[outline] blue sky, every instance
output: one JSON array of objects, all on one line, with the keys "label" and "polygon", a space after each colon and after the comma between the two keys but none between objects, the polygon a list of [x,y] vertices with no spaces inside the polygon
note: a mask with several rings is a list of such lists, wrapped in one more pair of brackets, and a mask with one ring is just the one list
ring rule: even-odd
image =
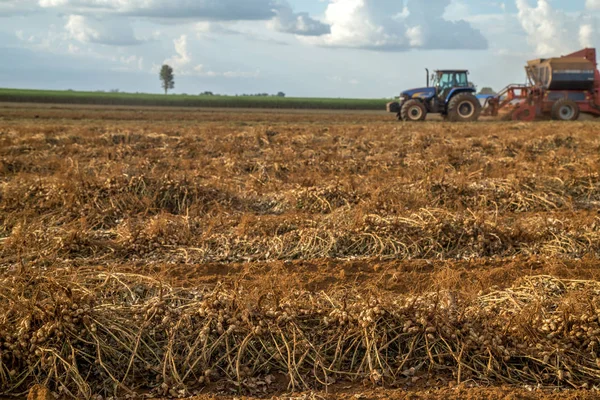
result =
[{"label": "blue sky", "polygon": [[0,46],[5,62],[0,64],[0,87],[94,90],[118,89],[131,92],[161,92],[157,69],[166,62],[175,68],[177,93],[195,94],[205,91],[227,94],[283,91],[291,96],[362,97],[390,97],[407,88],[424,85],[424,68],[463,68],[471,70],[471,78],[476,85],[499,89],[509,83],[524,81],[523,67],[527,59],[565,54],[599,42],[600,0],[0,0]]}]

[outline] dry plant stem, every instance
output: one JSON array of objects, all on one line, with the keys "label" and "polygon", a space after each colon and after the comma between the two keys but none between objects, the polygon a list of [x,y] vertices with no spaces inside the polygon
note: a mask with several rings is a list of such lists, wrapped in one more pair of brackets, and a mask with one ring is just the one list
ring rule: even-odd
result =
[{"label": "dry plant stem", "polygon": [[[219,385],[244,393],[263,393],[262,384],[299,390],[325,388],[337,381],[370,382],[374,385],[403,386],[428,376],[465,383],[531,385],[593,388],[600,378],[600,314],[597,257],[600,253],[600,179],[599,138],[596,124],[442,124],[397,125],[374,115],[203,113],[147,113],[143,118],[133,110],[109,111],[45,109],[38,120],[18,120],[20,112],[3,114],[0,124],[0,393],[17,396],[39,381],[61,397],[124,396],[139,392],[171,397],[186,396]],[[87,112],[97,116],[99,121],[66,121],[64,114],[83,118]]]},{"label": "dry plant stem", "polygon": [[[243,287],[208,289],[180,289],[133,275],[58,272],[50,276],[30,272],[30,276],[4,278],[0,283],[3,302],[0,329],[2,352],[2,394],[7,395],[22,393],[25,387],[37,382],[48,384],[53,390],[74,398],[99,393],[107,395],[132,393],[141,390],[154,390],[158,395],[198,389],[211,380],[234,382],[239,390],[246,391],[248,379],[278,373],[286,376],[289,390],[325,388],[338,379],[369,380],[375,384],[395,385],[420,374],[452,373],[457,382],[468,382],[572,386],[593,385],[600,376],[598,340],[600,336],[600,285],[594,281],[565,281],[546,276],[525,278],[510,288],[469,298],[437,292],[416,297],[391,295],[382,291],[373,302],[373,292],[348,291],[325,293],[296,292],[282,297],[266,292],[263,297],[279,298],[274,307],[244,301],[248,293]],[[98,293],[87,290],[96,282],[102,282],[104,290]],[[32,302],[39,304],[39,311],[32,312]],[[62,292],[50,291],[58,286],[65,288]],[[16,335],[11,334],[13,326],[20,327]],[[132,321],[125,329],[121,321]]]}]

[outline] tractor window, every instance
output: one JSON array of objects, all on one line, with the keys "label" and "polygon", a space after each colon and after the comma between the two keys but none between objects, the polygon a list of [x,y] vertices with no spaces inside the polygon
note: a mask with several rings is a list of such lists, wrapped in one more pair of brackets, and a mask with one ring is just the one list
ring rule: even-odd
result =
[{"label": "tractor window", "polygon": [[467,74],[465,73],[458,73],[456,74],[457,78],[457,87],[467,87],[469,86],[468,81]]},{"label": "tractor window", "polygon": [[440,88],[449,88],[453,87],[453,74],[448,73],[444,73],[440,75],[439,84]]},{"label": "tractor window", "polygon": [[438,74],[437,85],[440,89],[448,89],[456,87],[469,87],[468,78],[466,72],[443,72]]}]

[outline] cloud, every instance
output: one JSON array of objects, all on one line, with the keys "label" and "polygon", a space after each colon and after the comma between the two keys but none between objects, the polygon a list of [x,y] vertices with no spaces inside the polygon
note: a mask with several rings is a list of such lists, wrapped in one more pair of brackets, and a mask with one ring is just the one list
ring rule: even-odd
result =
[{"label": "cloud", "polygon": [[213,78],[220,77],[233,79],[236,78],[258,78],[260,75],[260,70],[254,71],[255,72],[233,71],[217,72],[206,68],[204,65],[200,64],[194,67],[193,71],[187,71],[182,74],[185,75],[191,75],[205,77],[209,77]]},{"label": "cloud", "polygon": [[151,17],[153,21],[167,24],[172,23],[198,23],[197,30],[200,34],[214,33],[225,34],[234,34],[222,25],[213,23],[217,22],[250,21],[269,21],[269,26],[273,29],[280,32],[306,36],[317,36],[331,32],[329,26],[311,17],[307,12],[295,12],[286,0],[39,0],[39,6],[46,9],[55,9],[65,13],[76,15],[116,15],[132,17]]},{"label": "cloud", "polygon": [[191,75],[205,77],[212,77],[210,78],[220,77],[233,79],[234,78],[258,78],[260,75],[260,70],[254,71],[255,72],[233,71],[217,72],[206,68],[204,65],[200,64],[194,67],[193,71],[187,71],[182,74],[185,75]]},{"label": "cloud", "polygon": [[39,6],[47,8],[60,8],[84,12],[89,11],[98,12],[100,11],[135,16],[165,18],[193,18],[207,20],[225,21],[242,20],[269,20],[275,16],[274,9],[278,7],[278,3],[274,0],[39,0]]},{"label": "cloud", "polygon": [[124,46],[136,45],[145,42],[136,38],[132,29],[129,23],[113,19],[101,20],[81,15],[70,15],[65,28],[71,38],[82,43],[91,43],[107,45]]},{"label": "cloud", "polygon": [[403,51],[411,49],[486,49],[489,43],[479,30],[474,29],[469,23],[463,20],[450,21],[444,17],[445,10],[451,4],[451,0],[407,0],[406,2],[397,0],[329,0],[325,20],[331,27],[331,33],[318,38],[307,38],[307,42],[323,46],[334,47],[357,48],[386,51]]},{"label": "cloud", "polygon": [[516,0],[519,22],[526,33],[528,43],[533,47],[536,54],[540,56],[558,56],[562,54],[577,51],[579,47],[593,47],[595,43],[597,19],[591,15],[572,16],[563,11],[554,9],[547,0],[537,0],[535,6],[530,5],[529,0]]},{"label": "cloud", "polygon": [[[44,54],[48,56],[63,57],[67,57],[72,60],[76,60],[75,64],[85,64],[89,60],[95,69],[100,65],[104,66],[107,70],[116,71],[144,71],[144,57],[139,55],[128,54],[126,48],[121,48],[116,50],[102,51],[104,49],[86,45],[82,46],[72,42],[78,40],[60,27],[52,25],[49,30],[34,34],[21,30],[15,31],[15,37],[19,39],[19,47],[24,50],[35,52],[37,54]],[[79,38],[84,44],[91,43],[83,33]],[[78,19],[71,19],[72,22]],[[75,21],[71,26],[76,25]],[[82,32],[77,32],[78,36]],[[34,67],[39,67],[39,65],[34,65]]]},{"label": "cloud", "polygon": [[[232,36],[236,36],[240,39],[252,42],[261,42],[281,46],[288,46],[290,43],[284,40],[276,39],[267,35],[257,33],[255,27],[247,23],[245,27],[238,29],[238,25],[234,23],[207,21],[202,21],[194,24],[194,30],[198,39],[203,39],[215,40],[217,36],[221,36],[225,35]],[[275,29],[272,25],[270,29]]]},{"label": "cloud", "polygon": [[279,32],[288,33],[305,36],[320,36],[331,32],[330,26],[310,17],[308,13],[295,13],[289,5],[283,3],[275,11],[276,15],[270,22],[271,28]]},{"label": "cloud", "polygon": [[[166,23],[173,21],[197,22],[202,21],[210,22],[245,21],[269,21],[270,26],[277,31],[299,35],[314,36],[325,34],[330,32],[328,25],[312,18],[308,13],[302,12],[296,13],[286,0],[39,0],[39,6],[48,9],[54,8],[73,14],[84,15],[88,13],[95,13],[114,14],[135,17],[148,17]],[[215,33],[232,33],[214,31],[219,25],[211,26],[207,25],[199,29],[206,28]]]},{"label": "cloud", "polygon": [[68,34],[60,27],[52,25],[46,29],[48,30],[36,31],[27,26],[26,25],[27,30],[19,29],[15,31],[15,37],[20,41],[19,46],[24,48],[47,52],[62,53],[68,45],[70,39]]},{"label": "cloud", "polygon": [[81,49],[77,46],[72,44],[69,44],[67,48],[67,51],[72,54],[76,54],[80,53]]},{"label": "cloud", "polygon": [[125,70],[138,70],[143,71],[144,69],[144,58],[140,56],[132,55],[128,56],[120,56],[119,61],[126,66],[122,68]]},{"label": "cloud", "polygon": [[35,12],[38,8],[36,2],[33,0],[0,0],[0,17],[8,17],[18,15],[22,15],[29,14]]},{"label": "cloud", "polygon": [[582,47],[592,47],[594,46],[593,42],[594,32],[595,32],[594,27],[590,24],[585,24],[580,27],[579,34],[579,41]]},{"label": "cloud", "polygon": [[445,8],[443,18],[452,21],[456,21],[460,20],[465,19],[466,16],[470,16],[470,9],[468,5],[464,1],[458,0],[454,0]]},{"label": "cloud", "polygon": [[[188,47],[188,37],[184,34],[173,41],[175,51],[175,55],[163,61],[163,63],[173,67],[175,74],[185,76],[217,77],[228,78],[256,78],[260,75],[260,71],[258,70],[254,72],[236,71],[230,71],[218,72],[210,69],[201,64],[198,64],[192,67],[193,63],[193,56]],[[140,62],[137,58],[131,58],[131,63]],[[160,67],[155,65],[153,70],[158,71]]]},{"label": "cloud", "polygon": [[212,34],[233,35],[237,35],[241,34],[241,32],[231,28],[222,23],[215,22],[211,21],[202,21],[194,24],[194,29],[199,36],[203,36]]},{"label": "cloud", "polygon": [[600,9],[600,0],[586,0],[586,8],[591,10],[595,10]]},{"label": "cloud", "polygon": [[192,60],[190,52],[188,50],[187,43],[187,35],[183,35],[177,39],[173,41],[175,49],[176,55],[170,58],[165,60],[164,63],[169,65],[175,69],[182,69],[190,64]]}]

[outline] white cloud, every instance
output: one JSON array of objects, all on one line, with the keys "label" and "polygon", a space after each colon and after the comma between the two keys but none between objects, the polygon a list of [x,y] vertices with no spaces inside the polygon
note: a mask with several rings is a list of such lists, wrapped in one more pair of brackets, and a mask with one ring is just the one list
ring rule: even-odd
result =
[{"label": "white cloud", "polygon": [[406,36],[409,42],[410,47],[421,47],[425,44],[424,43],[423,31],[421,26],[415,26],[407,29],[406,34]]},{"label": "white cloud", "polygon": [[480,31],[475,29],[467,22],[463,20],[450,21],[444,17],[445,10],[450,4],[452,0],[407,0],[405,5],[403,1],[393,0],[329,0],[325,18],[326,22],[331,25],[331,33],[318,38],[306,38],[307,42],[324,46],[337,47],[358,48],[387,51],[401,51],[413,48],[426,49],[486,49],[488,45],[487,41]]},{"label": "white cloud", "polygon": [[36,39],[35,38],[35,37],[31,35],[29,36],[26,35],[23,30],[17,30],[15,33],[16,37],[21,41],[25,42],[34,43]]},{"label": "white cloud", "polygon": [[592,10],[600,9],[600,0],[586,0],[586,8]]},{"label": "white cloud", "polygon": [[271,28],[280,32],[306,36],[318,36],[330,33],[330,26],[310,17],[308,13],[295,13],[289,5],[285,4],[281,4],[275,11],[276,15],[270,22]]},{"label": "white cloud", "polygon": [[187,44],[187,35],[183,35],[173,41],[175,49],[176,55],[164,61],[164,64],[167,64],[171,66],[175,69],[182,69],[190,64],[191,60],[191,55],[188,50]]},{"label": "white cloud", "polygon": [[215,72],[208,70],[206,70],[205,66],[201,64],[194,66],[194,74],[208,76],[215,76],[216,74]]},{"label": "white cloud", "polygon": [[228,78],[258,78],[260,75],[260,70],[258,70],[253,72],[235,71],[227,71],[222,74],[223,77]]},{"label": "white cloud", "polygon": [[208,77],[241,78],[258,78],[260,75],[260,70],[254,71],[255,72],[233,71],[217,72],[206,68],[204,65],[200,64],[193,68],[193,71],[188,71],[183,73],[183,75],[192,75],[197,76]]},{"label": "white cloud", "polygon": [[[76,57],[77,65],[87,59],[92,61],[95,65],[102,64],[107,70],[116,71],[144,71],[144,60],[143,56],[135,55],[125,55],[127,50],[123,47],[116,50],[112,49],[107,52],[100,48],[95,48],[86,44],[93,42],[93,38],[85,35],[93,33],[76,31],[76,35],[78,39],[66,31],[52,24],[49,30],[35,35],[19,30],[15,32],[16,37],[20,40],[20,44],[23,49],[33,50],[37,53],[43,52],[57,55],[60,57]],[[73,28],[77,25],[77,18],[73,19],[69,18]],[[81,46],[72,42],[76,40],[83,42],[86,46]]]},{"label": "white cloud", "polygon": [[579,34],[579,41],[581,46],[584,47],[592,47],[594,46],[593,41],[594,31],[594,27],[590,24],[585,24],[580,27]]},{"label": "white cloud", "polygon": [[125,65],[131,68],[142,70],[144,69],[144,61],[143,57],[139,57],[135,55],[132,55],[128,56],[124,56],[120,57],[120,62]]},{"label": "white cloud", "polygon": [[241,32],[231,28],[225,24],[211,21],[202,21],[194,24],[194,29],[199,36],[203,36],[213,34],[217,34],[234,35],[241,34]]},{"label": "white cloud", "polygon": [[519,20],[528,37],[528,42],[535,48],[535,52],[541,56],[546,56],[562,52],[568,45],[563,34],[563,28],[565,24],[565,15],[554,10],[546,0],[542,0],[538,1],[535,7],[531,6],[527,0],[516,0]]},{"label": "white cloud", "polygon": [[48,30],[32,33],[29,26],[27,32],[20,29],[15,32],[15,36],[19,39],[20,45],[24,48],[33,49],[37,51],[63,53],[64,49],[68,47],[68,42],[70,39],[63,29],[59,28],[54,25],[50,25],[50,27],[43,27]]},{"label": "white cloud", "polygon": [[[186,76],[217,77],[230,78],[257,78],[260,74],[259,70],[253,72],[239,71],[230,71],[218,72],[207,68],[202,64],[198,64],[192,67],[193,63],[193,56],[188,47],[188,39],[187,35],[183,35],[173,41],[176,54],[170,58],[165,60],[163,63],[173,67],[175,74]],[[153,70],[157,71],[161,67],[154,66]],[[133,61],[139,62],[134,57]]]},{"label": "white cloud", "polygon": [[444,19],[451,21],[459,21],[470,15],[470,10],[468,6],[464,1],[458,0],[453,0],[446,8],[443,15]]},{"label": "white cloud", "polygon": [[538,56],[558,56],[576,51],[581,47],[593,47],[595,43],[596,31],[596,20],[593,16],[584,14],[577,16],[572,16],[561,10],[554,9],[547,0],[538,0],[533,7],[528,0],[516,0],[518,11],[518,19],[527,35],[527,40]]},{"label": "white cloud", "polygon": [[[133,30],[127,21],[120,21],[112,19],[108,20],[100,20],[80,15],[70,15],[65,28],[70,37],[82,43],[92,43],[109,45],[126,46],[139,44],[143,42],[135,37]],[[61,0],[44,0],[47,1],[63,1]]]}]

